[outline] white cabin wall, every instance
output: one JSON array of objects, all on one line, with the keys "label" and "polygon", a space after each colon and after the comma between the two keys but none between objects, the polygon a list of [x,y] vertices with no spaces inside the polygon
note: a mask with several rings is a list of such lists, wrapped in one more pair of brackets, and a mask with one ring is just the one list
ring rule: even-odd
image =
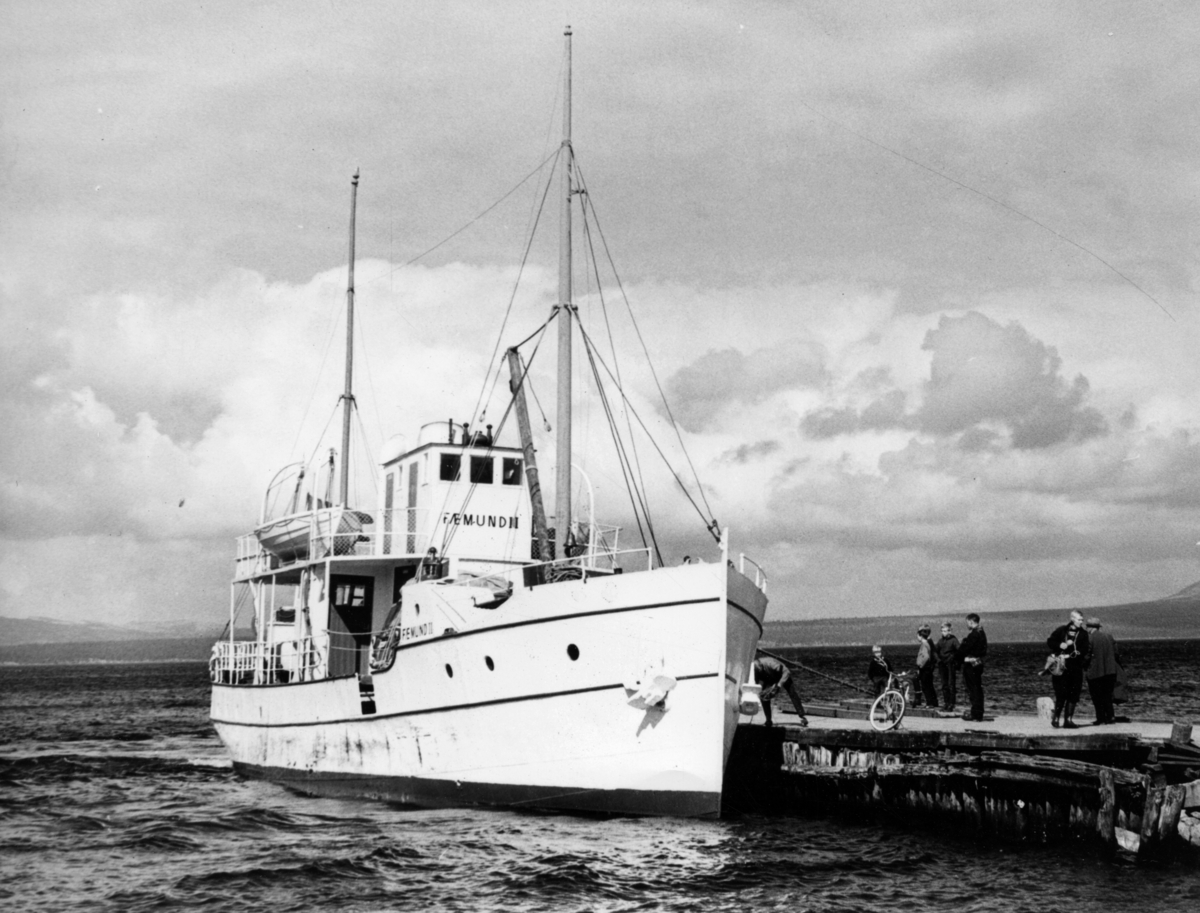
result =
[{"label": "white cabin wall", "polygon": [[[400,456],[383,467],[385,482],[380,509],[387,510],[387,477],[394,476],[392,554],[424,554],[431,545],[441,557],[448,527],[453,530],[448,555],[484,559],[523,562],[531,560],[532,514],[525,475],[527,469],[521,451],[513,448],[464,447],[460,445],[434,444]],[[471,485],[471,458],[492,460],[492,483]],[[442,454],[457,455],[462,459],[460,481],[442,481],[440,476]],[[518,484],[503,484],[505,459],[521,461],[521,478]],[[409,549],[406,508],[416,508],[417,525],[411,553]]]}]

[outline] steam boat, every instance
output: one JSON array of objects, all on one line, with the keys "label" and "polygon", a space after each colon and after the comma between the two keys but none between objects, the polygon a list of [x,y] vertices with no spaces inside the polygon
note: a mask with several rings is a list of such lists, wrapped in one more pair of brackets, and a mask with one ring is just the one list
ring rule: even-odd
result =
[{"label": "steam boat", "polygon": [[[238,771],[312,794],[368,797],[421,806],[489,805],[637,815],[712,816],[720,814],[723,773],[744,698],[753,702],[752,664],[766,609],[766,577],[754,561],[730,551],[728,531],[709,523],[716,544],[708,558],[666,566],[653,547],[620,548],[618,528],[572,520],[570,459],[557,459],[554,529],[546,517],[525,401],[526,368],[516,347],[507,352],[520,446],[503,445],[499,434],[444,420],[424,425],[412,446],[383,456],[379,502],[367,510],[350,507],[347,478],[352,392],[355,174],[352,187],[346,366],[339,493],[302,496],[302,471],[288,506],[271,518],[270,501],[293,477],[284,473],[272,481],[257,528],[238,540],[228,633],[213,648],[211,718]],[[558,454],[571,454],[571,330],[578,318],[571,291],[571,198],[576,195],[570,134],[570,33],[568,29],[562,180],[558,338]],[[239,639],[237,619],[253,614],[253,635]]]}]

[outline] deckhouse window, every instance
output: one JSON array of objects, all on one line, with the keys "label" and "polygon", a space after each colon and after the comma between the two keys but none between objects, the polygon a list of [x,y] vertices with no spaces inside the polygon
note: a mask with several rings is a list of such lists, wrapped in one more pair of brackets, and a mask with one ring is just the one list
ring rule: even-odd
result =
[{"label": "deckhouse window", "polygon": [[440,472],[439,477],[441,481],[456,481],[460,478],[461,468],[461,455],[455,454],[444,453],[440,455]]},{"label": "deckhouse window", "polygon": [[493,484],[493,468],[494,460],[490,457],[471,456],[470,465],[470,481],[474,484]]},{"label": "deckhouse window", "polygon": [[502,483],[505,485],[520,485],[522,482],[522,460],[519,458],[504,458],[502,462]]}]

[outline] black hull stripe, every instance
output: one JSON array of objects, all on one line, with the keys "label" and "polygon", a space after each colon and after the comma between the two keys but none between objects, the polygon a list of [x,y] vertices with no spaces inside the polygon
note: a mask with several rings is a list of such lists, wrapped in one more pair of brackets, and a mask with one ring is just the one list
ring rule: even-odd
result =
[{"label": "black hull stripe", "polygon": [[[690,605],[698,605],[720,601],[718,596],[703,599],[677,601],[607,609],[514,622],[446,635],[405,645],[398,645],[395,650],[396,655],[409,650],[440,645],[449,637],[464,639],[473,636],[513,628],[572,620],[587,617]],[[238,689],[267,688],[282,688],[293,687],[314,682],[289,682],[257,685],[237,685]],[[758,625],[760,637],[763,629],[751,613],[736,604],[727,601],[727,606],[747,614]],[[386,675],[388,670],[376,674]],[[331,680],[321,678],[318,682]]]},{"label": "black hull stripe", "polygon": [[234,768],[241,775],[275,782],[300,792],[317,796],[369,798],[420,807],[457,808],[472,806],[537,809],[618,816],[718,817],[720,810],[721,792],[617,789],[594,789],[560,786],[539,786],[469,782],[465,781],[313,772],[235,763]]},{"label": "black hull stripe", "polygon": [[[360,716],[316,721],[302,721],[283,723],[247,722],[210,718],[214,724],[255,728],[292,728],[368,722],[379,720],[433,714],[507,704],[619,689],[624,689],[624,685],[618,683],[499,699],[384,714],[369,714]],[[678,676],[677,681],[699,680],[719,677],[717,672]],[[233,688],[238,686],[222,686]]]},{"label": "black hull stripe", "polygon": [[[575,619],[613,614],[690,605],[697,605],[721,601],[719,597],[709,597],[700,599],[675,601],[604,609],[531,619],[473,629],[453,635],[460,638],[502,630]],[[423,641],[413,644],[397,646],[397,652],[417,647],[428,645],[431,641]]]},{"label": "black hull stripe", "polygon": [[741,612],[751,619],[758,629],[760,638],[764,630],[762,622],[750,611],[739,604],[727,599],[727,606]]}]

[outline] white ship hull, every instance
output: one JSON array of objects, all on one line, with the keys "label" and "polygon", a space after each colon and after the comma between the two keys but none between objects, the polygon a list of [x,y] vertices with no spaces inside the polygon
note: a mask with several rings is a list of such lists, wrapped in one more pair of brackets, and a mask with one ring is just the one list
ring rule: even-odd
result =
[{"label": "white ship hull", "polygon": [[[759,638],[766,600],[760,589],[724,563],[691,565],[520,589],[497,613],[493,625],[399,647],[392,667],[373,675],[373,705],[364,703],[358,676],[252,687],[214,684],[211,716],[238,769],[314,794],[357,795],[420,805],[472,805],[523,806],[609,813],[706,816],[719,814],[723,772],[737,723],[740,695]],[[630,706],[637,680],[650,668],[662,668],[678,682],[661,709]]]}]

